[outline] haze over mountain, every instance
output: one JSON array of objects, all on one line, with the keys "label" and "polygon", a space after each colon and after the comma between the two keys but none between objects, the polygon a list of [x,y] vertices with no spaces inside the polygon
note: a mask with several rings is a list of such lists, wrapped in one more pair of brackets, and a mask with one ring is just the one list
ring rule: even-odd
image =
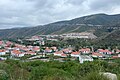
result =
[{"label": "haze over mountain", "polygon": [[[120,29],[119,27],[120,19],[120,14],[115,15],[99,14],[92,14],[94,15],[90,15],[77,18],[71,20],[61,21],[53,23],[47,24],[47,25],[32,27],[18,28],[6,29],[0,30],[0,38],[10,38],[25,37],[36,35],[49,34],[60,34],[74,32],[85,32],[85,31],[94,33],[96,36],[100,37],[110,34],[112,31]],[[116,29],[113,29],[114,28]]]}]

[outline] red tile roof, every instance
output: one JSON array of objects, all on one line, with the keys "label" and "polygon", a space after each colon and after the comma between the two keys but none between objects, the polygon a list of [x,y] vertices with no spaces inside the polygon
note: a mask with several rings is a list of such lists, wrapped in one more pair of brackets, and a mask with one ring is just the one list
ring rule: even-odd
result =
[{"label": "red tile roof", "polygon": [[20,54],[22,53],[18,50],[13,50],[12,53],[16,54]]},{"label": "red tile roof", "polygon": [[98,49],[98,52],[106,52],[113,53],[107,49],[103,50],[105,49]]},{"label": "red tile roof", "polygon": [[102,54],[95,52],[93,53],[92,54],[92,55],[99,56],[104,56]]},{"label": "red tile roof", "polygon": [[2,49],[1,51],[0,49],[0,52],[4,52],[6,51]]},{"label": "red tile roof", "polygon": [[79,52],[73,52],[70,54],[78,55],[81,53]]}]

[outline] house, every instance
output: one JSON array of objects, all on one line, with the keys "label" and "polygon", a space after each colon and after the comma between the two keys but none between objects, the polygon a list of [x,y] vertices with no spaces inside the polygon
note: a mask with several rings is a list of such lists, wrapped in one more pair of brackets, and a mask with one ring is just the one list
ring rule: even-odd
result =
[{"label": "house", "polygon": [[100,58],[104,57],[104,55],[96,52],[93,52],[91,56],[95,58]]},{"label": "house", "polygon": [[93,61],[93,58],[89,56],[85,55],[80,55],[79,58],[80,63],[83,63],[85,61]]},{"label": "house", "polygon": [[18,50],[13,50],[12,52],[11,50],[11,55],[17,57],[24,57],[22,56],[26,55]]},{"label": "house", "polygon": [[67,48],[62,50],[65,54],[67,54],[72,52],[72,49]]},{"label": "house", "polygon": [[6,53],[6,51],[2,49],[1,51],[0,49],[0,55],[5,55]]},{"label": "house", "polygon": [[38,51],[36,52],[40,51],[40,47],[39,46],[35,46],[31,49],[34,51]]},{"label": "house", "polygon": [[81,52],[72,52],[71,55],[71,57],[79,57],[80,53]]},{"label": "house", "polygon": [[113,53],[107,49],[98,49],[98,53],[100,53],[106,55],[111,55]]},{"label": "house", "polygon": [[53,52],[54,56],[60,56],[65,53],[62,52],[64,51],[58,51],[54,53]]},{"label": "house", "polygon": [[87,54],[91,52],[90,48],[83,48],[78,51],[82,52],[80,53]]},{"label": "house", "polygon": [[45,53],[51,53],[52,51],[52,49],[51,49],[47,47],[46,46]]}]

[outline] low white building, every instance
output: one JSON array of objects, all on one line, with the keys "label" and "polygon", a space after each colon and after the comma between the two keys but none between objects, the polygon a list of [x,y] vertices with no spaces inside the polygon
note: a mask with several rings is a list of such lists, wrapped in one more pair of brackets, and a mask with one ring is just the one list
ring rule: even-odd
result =
[{"label": "low white building", "polygon": [[83,63],[85,61],[93,61],[93,58],[89,56],[85,55],[80,55],[79,58],[80,63]]},{"label": "low white building", "polygon": [[6,51],[4,50],[0,50],[0,55],[5,55],[6,53]]},{"label": "low white building", "polygon": [[72,33],[62,34],[61,37],[66,38],[74,38],[72,39],[77,38],[82,38],[93,39],[98,37],[96,36],[92,33],[86,32],[82,32],[80,33]]}]

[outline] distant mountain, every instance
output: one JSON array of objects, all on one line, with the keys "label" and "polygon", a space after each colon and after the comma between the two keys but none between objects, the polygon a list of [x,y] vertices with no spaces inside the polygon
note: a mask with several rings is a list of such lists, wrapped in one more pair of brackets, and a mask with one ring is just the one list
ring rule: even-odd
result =
[{"label": "distant mountain", "polygon": [[115,28],[118,28],[120,23],[120,14],[115,15],[99,14],[93,14],[95,15],[90,15],[77,18],[71,20],[61,21],[53,23],[48,24],[46,25],[33,27],[23,28],[18,28],[8,29],[0,30],[0,38],[10,38],[25,37],[36,35],[43,34],[60,34],[74,32],[84,32],[86,31],[94,33],[96,36],[101,37],[109,34],[113,31],[115,31]]}]

